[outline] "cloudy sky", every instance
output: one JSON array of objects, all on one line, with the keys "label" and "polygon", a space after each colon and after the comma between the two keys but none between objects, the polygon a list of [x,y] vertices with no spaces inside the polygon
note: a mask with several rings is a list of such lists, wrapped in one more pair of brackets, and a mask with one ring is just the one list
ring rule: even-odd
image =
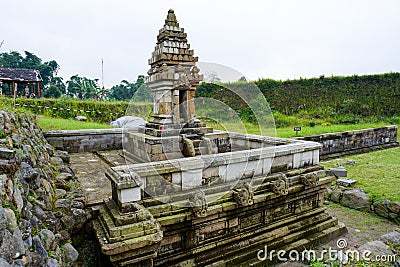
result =
[{"label": "cloudy sky", "polygon": [[181,27],[188,33],[188,39],[200,61],[217,63],[228,66],[242,73],[250,79],[271,78],[284,80],[302,77],[309,77],[379,73],[400,71],[400,1],[396,0],[257,0],[240,1],[228,0],[204,0],[200,1],[164,0],[133,1],[129,0],[16,0],[4,1],[1,6],[0,41],[4,40],[4,45],[0,48],[0,52],[18,51],[22,53],[25,50],[35,53],[44,60],[56,60],[61,66],[59,74],[66,79],[75,74],[93,79],[97,78],[101,79],[101,60],[104,59],[104,81],[107,88],[125,79],[133,82],[139,74],[145,74],[148,69],[147,61],[154,47],[158,30],[163,26],[169,7],[174,9]]}]

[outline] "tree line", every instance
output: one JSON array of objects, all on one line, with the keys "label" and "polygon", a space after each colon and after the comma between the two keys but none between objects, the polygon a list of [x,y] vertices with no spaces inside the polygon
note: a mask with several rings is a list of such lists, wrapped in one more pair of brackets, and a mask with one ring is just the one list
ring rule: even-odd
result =
[{"label": "tree line", "polygon": [[135,93],[144,82],[144,76],[140,75],[135,82],[124,80],[120,83],[109,88],[100,87],[98,79],[91,79],[83,76],[75,75],[71,76],[66,82],[62,77],[58,76],[57,77],[60,66],[55,60],[44,62],[39,56],[25,50],[23,55],[16,51],[12,51],[8,53],[0,53],[0,66],[10,68],[18,68],[39,70],[43,80],[41,83],[42,95],[47,98],[58,98],[62,96],[67,96],[78,99],[105,100],[130,100]]}]

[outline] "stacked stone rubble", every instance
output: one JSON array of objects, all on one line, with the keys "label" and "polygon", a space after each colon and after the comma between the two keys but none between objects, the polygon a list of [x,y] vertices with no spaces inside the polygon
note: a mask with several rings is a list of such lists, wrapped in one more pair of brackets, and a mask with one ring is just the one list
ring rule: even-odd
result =
[{"label": "stacked stone rubble", "polygon": [[90,216],[84,211],[85,201],[82,193],[78,190],[73,171],[68,166],[69,156],[66,152],[54,150],[46,141],[40,129],[36,124],[33,116],[22,114],[14,114],[0,110],[0,196],[2,204],[0,208],[0,262],[7,267],[6,262],[15,266],[66,266],[76,261],[78,257],[78,252],[69,242],[72,231],[82,227]]}]

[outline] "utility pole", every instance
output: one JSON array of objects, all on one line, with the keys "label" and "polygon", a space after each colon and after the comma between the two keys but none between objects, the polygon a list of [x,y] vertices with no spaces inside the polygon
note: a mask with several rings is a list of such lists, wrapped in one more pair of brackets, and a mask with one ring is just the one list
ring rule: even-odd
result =
[{"label": "utility pole", "polygon": [[4,43],[4,39],[2,42],[1,40],[0,47],[1,48]]},{"label": "utility pole", "polygon": [[104,88],[104,62],[102,57],[102,88]]}]

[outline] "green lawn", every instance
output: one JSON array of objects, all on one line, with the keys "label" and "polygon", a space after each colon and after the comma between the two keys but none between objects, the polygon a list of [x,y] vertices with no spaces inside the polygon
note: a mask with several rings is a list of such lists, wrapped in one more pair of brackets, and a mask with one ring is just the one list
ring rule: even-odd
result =
[{"label": "green lawn", "polygon": [[[364,123],[354,124],[332,125],[326,125],[328,126],[319,125],[312,127],[309,126],[301,127],[301,131],[296,135],[296,132],[294,131],[294,127],[277,128],[275,133],[275,128],[267,128],[263,130],[264,134],[272,136],[276,135],[276,137],[286,138],[290,138],[298,136],[307,136],[325,133],[339,132],[352,130],[356,130],[386,126],[389,124],[381,121],[380,123]],[[255,125],[247,123],[239,127],[235,127],[235,125],[225,124],[218,124],[211,122],[206,122],[208,126],[221,130],[229,130],[227,131],[235,130],[241,132],[246,132],[250,134],[260,134],[260,128]]]},{"label": "green lawn", "polygon": [[353,165],[344,165],[348,172],[348,177],[357,181],[356,187],[362,189],[373,199],[382,200],[388,199],[392,201],[400,201],[400,147],[382,150],[369,153],[356,155],[322,162],[321,163],[324,167],[329,168],[333,167],[337,164],[342,164],[350,160],[358,161]]},{"label": "green lawn", "polygon": [[38,116],[37,120],[38,124],[42,129],[43,131],[54,130],[71,130],[92,129],[103,129],[112,128],[107,124],[103,124],[92,122],[88,122],[76,121],[72,119],[65,119],[46,117]]}]

